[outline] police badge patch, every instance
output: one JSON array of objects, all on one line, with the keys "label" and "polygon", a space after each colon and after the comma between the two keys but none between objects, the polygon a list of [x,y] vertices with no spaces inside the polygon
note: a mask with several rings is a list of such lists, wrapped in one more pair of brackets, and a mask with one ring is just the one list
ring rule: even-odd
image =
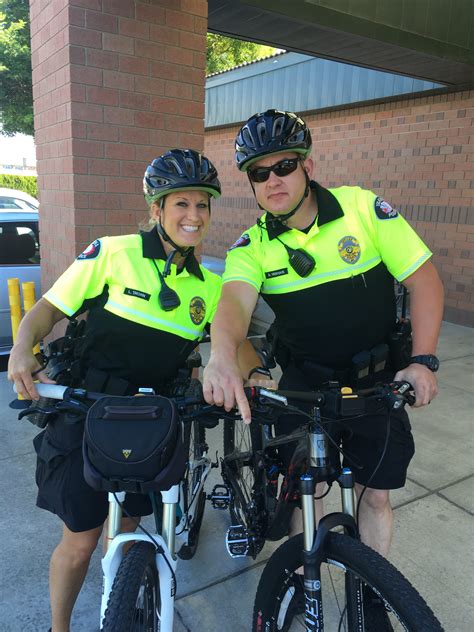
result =
[{"label": "police badge patch", "polygon": [[340,257],[348,264],[355,264],[359,260],[361,253],[360,245],[358,241],[354,236],[349,235],[342,237],[338,243],[338,249]]},{"label": "police badge patch", "polygon": [[239,247],[244,247],[249,245],[251,241],[250,236],[246,233],[245,233],[227,250],[230,251]]},{"label": "police badge patch", "polygon": [[94,259],[99,255],[101,247],[101,242],[97,239],[88,246],[77,258],[79,260]]},{"label": "police badge patch", "polygon": [[382,220],[388,219],[392,219],[398,217],[398,212],[389,205],[386,201],[379,197],[377,197],[375,201],[374,207],[377,217]]},{"label": "police badge patch", "polygon": [[191,299],[189,307],[190,318],[195,325],[198,325],[202,323],[205,317],[206,311],[206,304],[203,298],[196,296]]}]

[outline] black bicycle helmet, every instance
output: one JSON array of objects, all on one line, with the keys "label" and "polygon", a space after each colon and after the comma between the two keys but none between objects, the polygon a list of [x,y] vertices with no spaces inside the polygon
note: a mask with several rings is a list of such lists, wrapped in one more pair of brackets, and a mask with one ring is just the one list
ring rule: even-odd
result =
[{"label": "black bicycle helmet", "polygon": [[238,169],[245,172],[252,163],[264,156],[280,152],[289,151],[301,154],[306,158],[310,153],[312,144],[311,135],[303,119],[291,112],[270,109],[262,113],[254,114],[240,130],[236,139],[236,161]]},{"label": "black bicycle helmet", "polygon": [[215,198],[221,196],[221,187],[217,175],[217,171],[210,160],[195,150],[187,149],[173,149],[154,159],[146,169],[143,182],[144,196],[149,206],[171,192],[180,191],[187,189],[205,191]]}]

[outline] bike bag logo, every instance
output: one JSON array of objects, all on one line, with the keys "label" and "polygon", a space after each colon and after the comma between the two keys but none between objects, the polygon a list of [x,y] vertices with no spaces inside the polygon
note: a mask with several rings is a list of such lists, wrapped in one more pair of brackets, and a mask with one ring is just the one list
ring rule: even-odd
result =
[{"label": "bike bag logo", "polygon": [[132,451],[131,449],[124,449],[123,448],[122,453],[125,459],[128,459]]}]

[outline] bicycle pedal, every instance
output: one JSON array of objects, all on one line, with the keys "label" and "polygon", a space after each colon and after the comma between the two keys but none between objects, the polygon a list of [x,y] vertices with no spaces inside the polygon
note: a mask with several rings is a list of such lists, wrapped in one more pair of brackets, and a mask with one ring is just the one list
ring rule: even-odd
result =
[{"label": "bicycle pedal", "polygon": [[232,558],[245,557],[250,554],[249,551],[249,541],[247,529],[242,525],[231,525],[226,534],[226,547],[229,554]]},{"label": "bicycle pedal", "polygon": [[228,487],[224,485],[215,485],[210,495],[209,493],[206,498],[211,501],[213,508],[222,510],[226,510],[229,506],[230,500],[230,493]]}]

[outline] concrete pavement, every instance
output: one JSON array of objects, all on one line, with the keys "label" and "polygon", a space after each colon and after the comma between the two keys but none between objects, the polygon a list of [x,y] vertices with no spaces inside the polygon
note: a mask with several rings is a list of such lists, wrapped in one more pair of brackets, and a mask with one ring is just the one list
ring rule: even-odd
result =
[{"label": "concrete pavement", "polygon": [[[395,532],[390,559],[414,584],[435,612],[448,632],[472,632],[474,617],[474,560],[472,538],[474,503],[474,446],[472,424],[474,405],[474,330],[444,323],[439,348],[439,356],[442,362],[439,374],[440,394],[432,405],[410,413],[417,449],[409,471],[409,479],[405,489],[393,492],[392,499],[395,510]],[[6,407],[12,396],[6,373],[0,373],[0,401],[2,408],[0,423],[1,499],[2,512],[0,535],[3,545],[0,552],[0,632],[41,632],[49,629],[48,576],[48,558],[60,536],[60,523],[54,516],[35,507],[36,488],[34,481],[35,457],[31,442],[37,431],[31,424],[16,421],[16,413]],[[264,564],[276,544],[267,544],[257,560],[233,560],[228,557],[223,537],[229,524],[227,512],[219,512],[207,506],[204,518],[199,548],[194,560],[180,562],[178,566],[178,593],[175,632],[244,632],[249,629],[255,589]],[[71,632],[96,632],[98,626],[101,585],[100,556],[96,551],[75,611]],[[207,433],[213,455],[217,449],[222,453],[222,431],[219,427]],[[218,471],[213,470],[207,486],[209,491],[219,479]],[[338,491],[330,493],[329,506],[338,500]]]}]

